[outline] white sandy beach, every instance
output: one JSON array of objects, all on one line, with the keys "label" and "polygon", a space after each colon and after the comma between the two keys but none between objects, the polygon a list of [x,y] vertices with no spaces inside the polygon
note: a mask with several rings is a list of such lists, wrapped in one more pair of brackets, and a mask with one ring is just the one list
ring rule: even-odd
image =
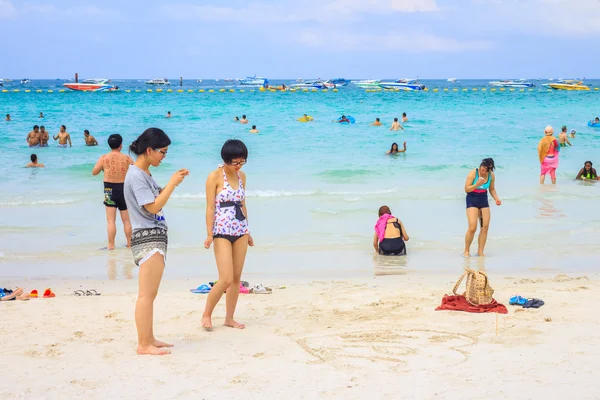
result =
[{"label": "white sandy beach", "polygon": [[[3,398],[24,399],[116,398],[127,399],[275,398],[406,399],[557,399],[561,398],[598,399],[600,394],[597,384],[600,366],[600,315],[594,306],[600,299],[600,279],[598,275],[544,275],[543,279],[490,273],[495,298],[509,308],[509,314],[499,316],[498,336],[495,330],[496,315],[445,311],[435,311],[444,293],[450,292],[458,276],[413,273],[349,281],[262,282],[276,289],[272,295],[241,295],[236,319],[247,324],[245,331],[222,327],[224,301],[215,309],[215,331],[206,333],[199,324],[206,296],[188,292],[199,283],[188,280],[165,280],[155,306],[155,336],[175,344],[171,355],[159,357],[137,356],[133,314],[137,288],[136,280],[118,281],[4,281],[4,286],[24,286],[27,290],[51,287],[58,297],[0,303],[3,372],[0,381],[0,394]],[[508,306],[508,297],[517,294],[544,299],[546,304],[539,310]],[[78,288],[100,290],[101,297],[76,297],[69,295]]]}]

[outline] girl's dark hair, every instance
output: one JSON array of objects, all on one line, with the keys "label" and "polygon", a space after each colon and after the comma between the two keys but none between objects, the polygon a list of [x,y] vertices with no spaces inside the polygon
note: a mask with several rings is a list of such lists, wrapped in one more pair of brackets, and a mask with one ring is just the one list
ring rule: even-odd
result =
[{"label": "girl's dark hair", "polygon": [[158,128],[148,128],[135,140],[132,143],[129,147],[129,152],[139,156],[145,153],[148,148],[157,149],[169,146],[171,143],[171,141],[164,131]]},{"label": "girl's dark hair", "polygon": [[394,142],[395,143],[392,143],[390,150],[391,153],[394,149],[394,145],[396,145],[396,149],[398,149],[398,144]]},{"label": "girl's dark hair", "polygon": [[231,163],[234,159],[238,158],[242,158],[246,160],[248,156],[248,150],[245,144],[241,140],[235,139],[228,139],[224,144],[221,150],[221,156],[223,161],[227,164]]},{"label": "girl's dark hair", "polygon": [[591,161],[586,161],[584,164],[584,168],[585,166],[585,165],[589,163],[592,168],[593,164]]},{"label": "girl's dark hair", "polygon": [[489,170],[487,171],[494,171],[495,166],[494,161],[492,158],[486,158],[482,160],[480,166],[485,167]]},{"label": "girl's dark hair", "polygon": [[383,216],[385,214],[392,214],[390,208],[387,206],[385,205],[380,207],[378,213],[379,217]]}]

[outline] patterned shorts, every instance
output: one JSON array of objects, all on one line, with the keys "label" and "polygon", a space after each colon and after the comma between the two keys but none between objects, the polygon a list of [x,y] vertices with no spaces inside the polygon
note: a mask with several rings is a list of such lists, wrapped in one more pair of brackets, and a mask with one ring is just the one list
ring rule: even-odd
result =
[{"label": "patterned shorts", "polygon": [[168,241],[167,230],[162,228],[150,228],[148,229],[139,229],[134,231],[132,235],[131,248],[135,264],[139,266],[145,262],[157,252],[161,254],[166,260],[167,247]]}]

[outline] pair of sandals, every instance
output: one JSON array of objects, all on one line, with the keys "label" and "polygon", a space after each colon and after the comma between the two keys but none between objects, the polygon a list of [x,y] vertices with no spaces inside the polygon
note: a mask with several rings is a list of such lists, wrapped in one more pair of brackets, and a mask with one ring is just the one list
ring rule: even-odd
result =
[{"label": "pair of sandals", "polygon": [[93,289],[83,291],[85,290],[75,290],[73,293],[74,296],[99,296],[102,294]]},{"label": "pair of sandals", "polygon": [[518,295],[511,298],[510,297],[509,304],[512,305],[519,305],[523,307],[524,308],[539,308],[545,304],[544,300],[533,298],[529,299],[524,297],[518,296]]}]

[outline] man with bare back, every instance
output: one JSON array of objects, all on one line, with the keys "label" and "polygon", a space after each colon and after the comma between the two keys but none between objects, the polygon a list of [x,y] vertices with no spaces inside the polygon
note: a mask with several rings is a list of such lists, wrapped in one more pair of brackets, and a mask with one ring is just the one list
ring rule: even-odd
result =
[{"label": "man with bare back", "polygon": [[39,127],[40,126],[36,125],[33,127],[33,131],[29,132],[27,136],[26,140],[30,148],[31,147],[39,147],[40,141],[40,136]]},{"label": "man with bare back", "polygon": [[98,175],[102,170],[104,173],[104,203],[106,211],[108,238],[108,250],[115,250],[116,225],[116,211],[119,210],[123,224],[128,248],[130,247],[132,229],[124,196],[124,182],[126,174],[130,165],[134,163],[131,157],[121,153],[123,140],[120,134],[111,134],[108,139],[108,144],[112,151],[101,156],[92,171],[93,176]]}]

